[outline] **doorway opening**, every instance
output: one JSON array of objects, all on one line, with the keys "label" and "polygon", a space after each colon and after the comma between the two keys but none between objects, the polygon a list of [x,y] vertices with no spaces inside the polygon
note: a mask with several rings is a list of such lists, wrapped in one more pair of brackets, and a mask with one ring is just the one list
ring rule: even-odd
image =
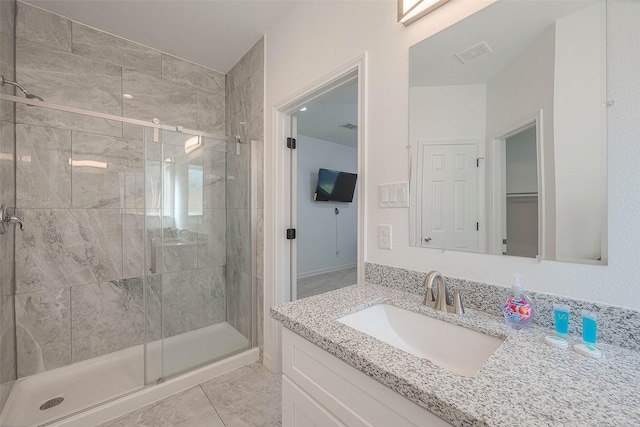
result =
[{"label": "doorway opening", "polygon": [[315,295],[357,283],[358,159],[358,87],[357,74],[353,78],[310,101],[292,115],[292,136],[296,138],[296,150],[291,150],[292,173],[296,188],[292,195],[292,204],[295,208],[296,222],[296,238],[293,243],[295,250],[292,266],[296,270],[292,273],[291,294],[292,300]]},{"label": "doorway opening", "polygon": [[[265,248],[265,337],[263,358],[265,365],[276,371],[280,370],[280,330],[277,323],[268,316],[269,307],[296,299],[298,288],[298,246],[305,242],[303,237],[312,236],[306,228],[313,227],[313,222],[305,227],[298,212],[298,187],[305,191],[303,197],[308,204],[316,203],[315,208],[327,210],[331,221],[325,231],[333,245],[328,253],[335,258],[345,253],[346,243],[340,239],[348,235],[345,220],[348,212],[355,212],[356,221],[347,227],[352,237],[355,230],[355,240],[351,237],[348,241],[356,247],[355,265],[356,279],[352,284],[364,283],[364,241],[366,180],[365,165],[365,121],[366,55],[363,54],[282,101],[274,106],[274,141],[272,153],[274,157],[273,188],[273,220],[265,222],[265,235],[270,237],[271,247]],[[346,166],[311,164],[298,178],[298,149],[288,148],[306,142],[298,133],[299,114],[306,105],[307,112],[311,112],[310,106],[334,92],[347,91],[348,85],[356,85],[350,92],[355,92],[357,100],[355,121],[345,116],[341,125],[353,125],[354,130],[343,129],[356,134],[355,156],[357,160],[355,169]],[[311,201],[311,192],[316,193],[318,181],[315,175],[320,173],[320,168],[356,175],[356,187],[351,201]],[[302,273],[310,272],[323,273],[321,267],[306,267]],[[323,272],[344,275],[348,269]],[[340,267],[354,266],[352,261],[343,263]],[[306,242],[313,244],[312,238]]]},{"label": "doorway opening", "polygon": [[492,244],[492,253],[534,258],[544,257],[544,200],[543,163],[540,122],[539,118],[535,118],[493,139],[492,150],[492,196],[493,223],[491,240]]}]

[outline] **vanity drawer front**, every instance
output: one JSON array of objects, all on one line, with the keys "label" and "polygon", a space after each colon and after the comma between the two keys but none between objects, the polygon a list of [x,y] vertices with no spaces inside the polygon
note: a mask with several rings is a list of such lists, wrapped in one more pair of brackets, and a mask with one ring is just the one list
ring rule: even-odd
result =
[{"label": "vanity drawer front", "polygon": [[282,399],[283,403],[282,410],[282,423],[283,427],[345,427],[347,426],[338,420],[325,408],[320,405],[311,397],[296,385],[285,375],[283,375],[282,382]]},{"label": "vanity drawer front", "polygon": [[282,341],[283,345],[283,371],[286,376],[342,422],[349,426],[392,426],[396,427],[409,426],[450,427],[450,424],[410,401],[306,340],[283,327]]}]

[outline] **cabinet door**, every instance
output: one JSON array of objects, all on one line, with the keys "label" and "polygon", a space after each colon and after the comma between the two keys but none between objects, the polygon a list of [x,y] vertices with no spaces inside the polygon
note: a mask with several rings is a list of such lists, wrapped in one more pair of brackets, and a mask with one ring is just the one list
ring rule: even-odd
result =
[{"label": "cabinet door", "polygon": [[314,400],[306,393],[285,376],[283,374],[282,385],[282,423],[283,427],[344,427],[347,426],[338,420],[323,407]]},{"label": "cabinet door", "polygon": [[[405,398],[296,334],[283,327],[282,334],[283,376],[301,390],[321,408],[325,408],[334,417],[350,427],[453,427],[449,423]],[[324,423],[317,424],[324,427]]]}]

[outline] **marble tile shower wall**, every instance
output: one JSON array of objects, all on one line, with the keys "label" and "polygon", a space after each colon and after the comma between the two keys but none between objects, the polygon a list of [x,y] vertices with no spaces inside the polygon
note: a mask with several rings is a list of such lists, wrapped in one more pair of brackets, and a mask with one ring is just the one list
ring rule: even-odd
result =
[{"label": "marble tile shower wall", "polygon": [[[151,267],[143,265],[145,247],[150,252],[150,235],[144,231],[144,161],[162,161],[161,154],[150,149],[145,160],[143,128],[114,121],[19,105],[16,109],[17,203],[27,227],[16,238],[16,266],[17,372],[19,378],[143,343],[145,323],[142,274]],[[226,75],[88,27],[18,1],[16,31],[16,80],[48,102],[147,121],[157,117],[164,123],[202,130],[225,137]],[[225,321],[225,192],[224,185],[225,147],[218,149],[195,150],[185,161],[203,168],[203,215],[180,228],[189,230],[190,249],[185,252],[167,245],[158,274],[148,280],[147,325],[150,339],[160,338],[159,298],[164,298],[165,337]],[[172,143],[183,144],[179,137],[163,131],[165,146],[170,152]],[[75,160],[97,162],[105,167],[80,166]],[[163,227],[149,219],[148,226]],[[123,92],[134,96],[123,100]],[[175,150],[185,156],[184,148]],[[160,295],[160,277],[164,295]]]},{"label": "marble tile shower wall", "polygon": [[[253,338],[253,343],[262,349],[262,298],[263,204],[262,200],[263,152],[264,147],[263,128],[264,58],[264,39],[260,39],[249,51],[227,74],[226,88],[227,98],[226,112],[227,128],[232,137],[238,136],[243,143],[239,145],[239,154],[234,150],[230,150],[227,154],[228,182],[227,187],[227,266],[228,272],[227,302],[228,322],[249,338]],[[252,327],[255,332],[254,337],[250,336]]]},{"label": "marble tile shower wall", "polygon": [[[2,410],[16,379],[16,356],[14,289],[12,285],[13,272],[14,240],[15,232],[12,228],[8,233],[0,236],[0,411]],[[15,207],[14,157],[15,129],[14,117],[15,113],[13,103],[0,101],[0,184],[0,203]],[[10,80],[15,80],[14,22],[15,16],[15,1],[0,1],[0,74]],[[15,90],[13,86],[5,85],[0,88],[2,94],[15,95]]]}]

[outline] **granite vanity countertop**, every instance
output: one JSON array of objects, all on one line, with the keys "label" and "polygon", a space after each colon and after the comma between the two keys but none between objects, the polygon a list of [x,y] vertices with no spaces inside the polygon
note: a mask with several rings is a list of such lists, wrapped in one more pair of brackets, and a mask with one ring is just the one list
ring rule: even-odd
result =
[{"label": "granite vanity countertop", "polygon": [[[597,344],[603,353],[603,359],[589,359],[571,350],[559,350],[544,344],[541,339],[552,330],[535,327],[519,330],[508,327],[501,318],[470,309],[462,316],[439,312],[422,305],[422,297],[377,285],[365,284],[345,288],[273,307],[270,316],[289,329],[436,415],[457,426],[640,426],[640,353],[606,344]],[[416,356],[409,354],[336,321],[339,317],[383,302],[503,338],[504,342],[473,377],[459,376]],[[570,346],[580,338],[569,336]]]}]

